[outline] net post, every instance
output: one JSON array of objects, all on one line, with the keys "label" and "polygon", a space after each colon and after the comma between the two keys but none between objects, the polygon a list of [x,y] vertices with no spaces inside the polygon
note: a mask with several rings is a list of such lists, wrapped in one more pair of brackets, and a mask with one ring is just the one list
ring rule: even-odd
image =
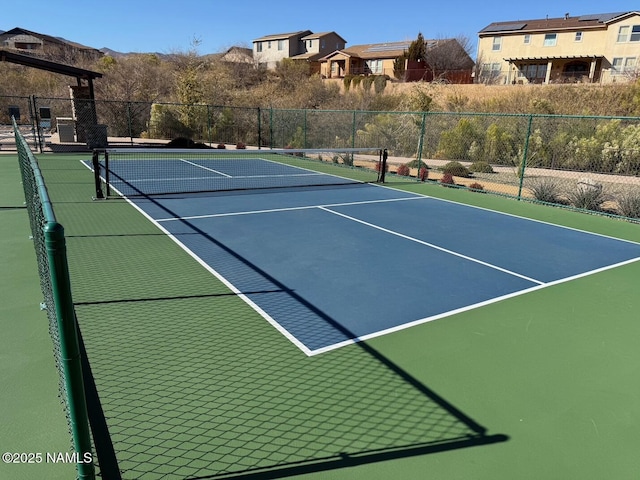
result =
[{"label": "net post", "polygon": [[111,191],[110,184],[111,186],[110,177],[109,153],[107,150],[106,150],[104,151],[105,171],[105,180],[106,197],[107,199],[111,195]]},{"label": "net post", "polygon": [[95,199],[104,199],[104,195],[101,186],[100,171],[99,158],[99,154],[98,150],[94,149],[92,156],[92,163],[94,175],[95,190],[96,194]]},{"label": "net post", "polygon": [[385,176],[387,165],[388,154],[388,150],[386,148],[382,150],[382,158],[380,167],[379,182],[384,184],[385,180]]}]

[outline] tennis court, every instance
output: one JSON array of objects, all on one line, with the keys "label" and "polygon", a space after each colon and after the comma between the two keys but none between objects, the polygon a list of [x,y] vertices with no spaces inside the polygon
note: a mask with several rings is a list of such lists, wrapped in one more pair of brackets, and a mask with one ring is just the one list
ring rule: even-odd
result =
[{"label": "tennis court", "polygon": [[[97,466],[102,478],[142,479],[267,478],[333,479],[442,478],[508,479],[633,477],[639,468],[636,435],[639,424],[637,370],[639,243],[638,225],[429,184],[389,180],[389,188],[368,183],[373,177],[359,170],[320,165],[312,169],[347,179],[329,184],[235,188],[206,193],[195,182],[190,192],[141,194],[152,178],[177,179],[196,175],[153,167],[153,173],[128,173],[112,165],[113,188],[133,187],[126,200],[117,196],[96,202],[88,155],[47,155],[40,161],[58,217],[65,227],[74,302],[85,359],[84,370]],[[27,469],[10,465],[9,477],[30,478]],[[229,176],[247,176],[246,172],[217,170]]]},{"label": "tennis court", "polygon": [[[360,341],[614,267],[640,260],[640,244],[444,201],[423,195],[386,188],[379,184],[355,183],[350,179],[279,162],[278,154],[267,152],[205,153],[151,151],[142,153],[125,151],[109,164],[113,187],[122,192],[129,192],[135,206],[309,356]],[[211,188],[215,193],[170,194],[187,189],[197,192]]]}]

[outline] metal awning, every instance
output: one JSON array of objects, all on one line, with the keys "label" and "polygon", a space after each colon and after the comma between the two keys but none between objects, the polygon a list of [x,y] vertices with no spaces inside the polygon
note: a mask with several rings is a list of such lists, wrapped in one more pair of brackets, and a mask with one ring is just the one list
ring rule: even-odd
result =
[{"label": "metal awning", "polygon": [[541,61],[545,61],[547,62],[557,60],[594,60],[604,58],[604,55],[565,55],[567,56],[539,57],[519,57],[503,58],[504,61],[511,62],[520,62]]}]

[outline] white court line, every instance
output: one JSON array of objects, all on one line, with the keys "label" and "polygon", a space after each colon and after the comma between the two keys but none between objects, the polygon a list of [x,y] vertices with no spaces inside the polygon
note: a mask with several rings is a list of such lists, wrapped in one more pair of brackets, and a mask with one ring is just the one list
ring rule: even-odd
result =
[{"label": "white court line", "polygon": [[179,160],[183,162],[204,170],[216,173],[217,174],[221,175],[228,178],[232,178],[232,176],[224,173],[217,170],[202,166],[188,160],[180,158]]},{"label": "white court line", "polygon": [[195,216],[175,217],[171,217],[155,220],[159,222],[163,222],[187,220],[223,217],[260,214],[281,212],[301,210],[322,208],[325,207],[334,207],[358,205],[382,203],[412,200],[423,200],[428,197],[414,196],[416,197],[406,197],[390,199],[383,199],[362,201],[337,203],[322,205],[313,205],[294,207],[286,207],[280,208],[226,213],[199,215]]},{"label": "white court line", "polygon": [[625,261],[603,267],[597,269],[532,287],[501,296],[493,298],[480,302],[432,316],[419,319],[352,339],[341,342],[310,351],[309,356],[313,356],[331,351],[349,345],[389,334],[436,320],[441,319],[508,299],[526,294],[552,286],[567,282],[640,261],[640,257],[636,257]]},{"label": "white court line", "polygon": [[539,285],[543,285],[546,283],[538,280],[489,263],[439,246],[386,228],[370,223],[342,213],[331,210],[325,207],[318,207],[325,211],[344,218],[390,234],[443,252],[484,266],[488,267],[531,282]]}]

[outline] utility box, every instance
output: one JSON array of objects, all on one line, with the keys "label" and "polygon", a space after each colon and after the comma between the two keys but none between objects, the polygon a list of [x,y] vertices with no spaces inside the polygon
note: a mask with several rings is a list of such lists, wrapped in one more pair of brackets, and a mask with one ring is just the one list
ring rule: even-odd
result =
[{"label": "utility box", "polygon": [[20,122],[20,108],[17,106],[9,106],[8,110],[9,116],[9,118],[14,117],[16,122]]},{"label": "utility box", "polygon": [[41,129],[44,129],[49,130],[51,127],[51,112],[49,107],[40,107],[39,110],[39,114],[40,122],[39,124]]},{"label": "utility box", "polygon": [[70,117],[57,117],[57,130],[59,137],[59,141],[62,143],[75,143],[75,120]]}]

